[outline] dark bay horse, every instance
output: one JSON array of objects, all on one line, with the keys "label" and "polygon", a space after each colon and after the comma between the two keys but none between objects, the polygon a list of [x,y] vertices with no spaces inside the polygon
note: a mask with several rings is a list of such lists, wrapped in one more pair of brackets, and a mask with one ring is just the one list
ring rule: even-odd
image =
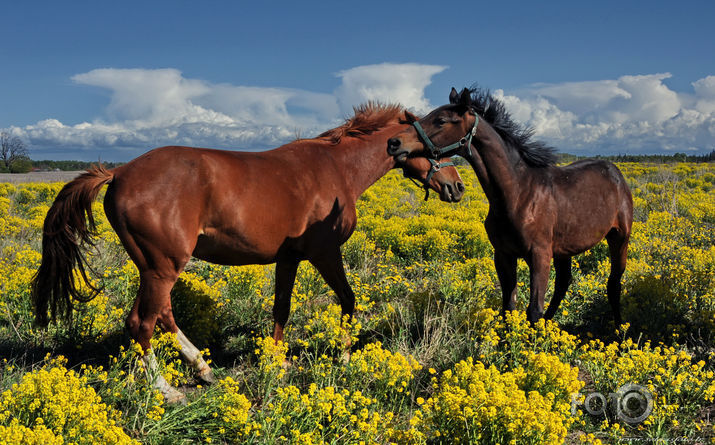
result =
[{"label": "dark bay horse", "polygon": [[603,160],[582,160],[563,167],[556,167],[553,149],[530,139],[534,130],[519,125],[512,120],[501,102],[482,89],[464,89],[460,94],[452,88],[449,104],[436,109],[388,141],[388,153],[403,161],[417,156],[442,157],[453,153],[465,157],[473,168],[489,202],[489,211],[485,221],[486,231],[495,251],[494,262],[502,290],[503,310],[514,310],[516,305],[517,258],[524,258],[530,269],[530,302],[527,309],[528,319],[533,322],[542,317],[551,261],[553,257],[555,272],[555,291],[545,315],[547,319],[553,317],[572,279],[571,257],[592,247],[606,237],[610,252],[611,270],[607,285],[607,293],[617,327],[621,324],[620,309],[621,278],[626,266],[627,249],[631,231],[633,210],[630,189],[616,165]]},{"label": "dark bay horse", "polygon": [[[297,268],[302,259],[311,262],[334,291],[344,314],[352,315],[355,298],[344,272],[340,248],[356,227],[356,201],[368,187],[398,165],[409,175],[429,184],[446,201],[459,201],[465,189],[454,167],[436,169],[427,159],[414,159],[399,164],[384,151],[387,138],[406,127],[416,118],[397,105],[366,104],[356,109],[354,117],[313,139],[301,139],[270,151],[254,153],[172,146],[155,149],[115,169],[94,168],[63,186],[44,221],[41,265],[31,285],[38,325],[45,325],[59,316],[70,317],[73,300],[88,301],[79,288],[78,276],[89,286],[81,244],[90,242],[95,229],[90,206],[104,185],[108,184],[104,202],[105,214],[140,273],[140,284],[137,297],[125,322],[129,332],[145,351],[144,359],[148,369],[156,369],[157,363],[149,345],[155,326],[177,334],[183,356],[197,369],[199,378],[212,382],[212,372],[197,350],[175,324],[169,293],[191,256],[223,265],[275,264],[274,340],[283,340]],[[180,401],[185,397],[158,375],[155,384],[169,401]]]}]

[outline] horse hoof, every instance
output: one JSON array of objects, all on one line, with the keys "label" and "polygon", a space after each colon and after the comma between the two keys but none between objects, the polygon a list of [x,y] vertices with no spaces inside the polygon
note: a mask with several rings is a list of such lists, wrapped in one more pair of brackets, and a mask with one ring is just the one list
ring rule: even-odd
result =
[{"label": "horse hoof", "polygon": [[198,373],[197,377],[203,382],[209,385],[216,383],[216,379],[214,375],[212,370],[210,368],[206,368]]}]

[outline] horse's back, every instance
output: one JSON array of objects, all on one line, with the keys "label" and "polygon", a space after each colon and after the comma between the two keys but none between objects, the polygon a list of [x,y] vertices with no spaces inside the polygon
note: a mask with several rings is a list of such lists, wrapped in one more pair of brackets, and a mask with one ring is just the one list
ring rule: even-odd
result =
[{"label": "horse's back", "polygon": [[[344,179],[333,171],[328,159],[315,159],[321,154],[314,146],[288,146],[265,152],[236,152],[221,150],[173,146],[154,149],[118,168],[113,172],[115,176],[105,198],[105,210],[110,221],[129,251],[133,244],[148,240],[175,256],[192,255],[208,261],[225,264],[272,263],[293,242],[295,249],[301,249],[301,241],[309,226],[334,214],[335,198],[339,184],[327,185]],[[341,197],[339,213],[335,218],[341,218],[345,204]],[[140,250],[148,249],[139,245]]]},{"label": "horse's back", "polygon": [[614,164],[606,160],[586,159],[565,166],[552,168],[553,196],[558,212],[558,216],[554,233],[558,253],[573,254],[586,250],[599,241],[615,228],[629,234],[632,220],[632,200],[629,188],[622,174]]},{"label": "horse's back", "polygon": [[163,202],[176,208],[180,200],[182,207],[194,207],[192,212],[197,213],[202,209],[196,208],[199,202],[219,202],[226,197],[237,198],[235,194],[239,192],[252,193],[258,188],[266,176],[273,177],[283,174],[289,169],[290,162],[281,162],[280,157],[274,156],[270,158],[264,153],[240,152],[179,146],[167,146],[151,150],[114,170],[113,191],[118,200],[116,204],[128,207],[142,205],[161,206]]},{"label": "horse's back", "polygon": [[616,205],[620,213],[629,213],[625,216],[632,218],[632,198],[629,186],[622,173],[615,164],[609,161],[600,159],[587,159],[578,161],[561,168],[562,174],[575,177],[590,176],[591,182],[586,185],[592,186],[591,192],[598,196],[598,190],[609,191],[616,200]]},{"label": "horse's back", "polygon": [[104,208],[108,219],[130,256],[140,269],[160,267],[156,264],[169,258],[178,263],[187,261],[195,243],[204,209],[205,189],[201,187],[202,175],[200,166],[202,157],[195,150],[184,147],[162,147],[150,151],[113,170],[114,177],[107,190],[104,202]]},{"label": "horse's back", "polygon": [[199,211],[197,201],[202,198],[205,188],[201,185],[207,181],[207,173],[203,167],[203,154],[200,149],[170,146],[154,149],[113,170],[114,178],[108,192],[109,201],[105,200],[105,207],[111,205],[123,213],[132,209],[143,208],[150,213],[163,209],[167,206],[175,206],[174,199],[181,199],[182,207],[186,207],[195,213]]},{"label": "horse's back", "polygon": [[552,168],[552,179],[554,186],[561,189],[565,194],[578,195],[599,194],[604,192],[609,193],[616,193],[620,199],[624,199],[624,193],[630,196],[630,192],[627,184],[622,174],[615,164],[607,160],[595,159],[585,159],[563,166]]}]

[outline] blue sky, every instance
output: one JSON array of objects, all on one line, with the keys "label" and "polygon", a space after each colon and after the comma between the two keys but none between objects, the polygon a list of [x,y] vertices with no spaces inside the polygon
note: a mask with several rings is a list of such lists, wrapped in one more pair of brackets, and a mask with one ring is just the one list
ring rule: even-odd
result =
[{"label": "blue sky", "polygon": [[24,139],[33,158],[127,160],[155,146],[174,144],[249,149],[276,147],[298,136],[310,136],[339,124],[354,106],[366,100],[398,101],[422,113],[445,102],[450,88],[481,84],[503,100],[516,119],[534,127],[537,135],[562,151],[581,154],[676,152],[706,153],[715,148],[715,3],[707,1],[495,2],[362,2],[124,1],[27,2],[4,4],[0,32],[0,128]]}]

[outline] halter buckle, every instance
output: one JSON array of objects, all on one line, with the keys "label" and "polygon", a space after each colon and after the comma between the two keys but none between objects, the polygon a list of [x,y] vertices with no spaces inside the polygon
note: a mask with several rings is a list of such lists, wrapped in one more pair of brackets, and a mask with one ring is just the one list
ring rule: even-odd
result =
[{"label": "halter buckle", "polygon": [[429,161],[431,165],[431,169],[430,169],[428,178],[430,178],[434,171],[435,172],[440,170],[443,164],[434,159],[430,158],[427,160]]}]

